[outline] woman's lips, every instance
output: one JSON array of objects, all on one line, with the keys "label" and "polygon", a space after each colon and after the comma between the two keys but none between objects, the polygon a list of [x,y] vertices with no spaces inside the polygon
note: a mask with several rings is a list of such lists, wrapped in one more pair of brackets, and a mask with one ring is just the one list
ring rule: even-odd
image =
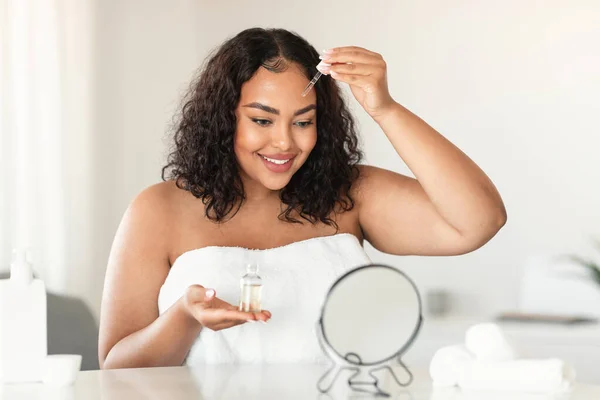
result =
[{"label": "woman's lips", "polygon": [[295,155],[287,154],[272,155],[266,156],[267,155],[258,154],[265,166],[271,171],[276,173],[280,173],[287,172],[292,166]]}]

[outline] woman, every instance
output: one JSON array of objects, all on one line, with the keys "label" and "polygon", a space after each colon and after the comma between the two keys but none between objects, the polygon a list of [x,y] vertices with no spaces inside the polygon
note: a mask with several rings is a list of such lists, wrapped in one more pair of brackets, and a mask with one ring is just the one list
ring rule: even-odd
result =
[{"label": "woman", "polygon": [[[322,56],[301,37],[281,29],[249,29],[226,41],[211,58],[188,94],[174,137],[174,147],[160,183],[144,190],[130,205],[117,232],[109,260],[102,306],[99,355],[102,368],[142,367],[225,362],[314,362],[321,355],[313,330],[326,290],[336,277],[348,269],[370,262],[361,245],[364,239],[383,252],[398,255],[455,255],[473,251],[491,239],[507,220],[502,200],[491,181],[468,157],[427,124],[392,99],[387,89],[386,64],[379,54],[357,47],[342,47],[325,51]],[[353,121],[337,85],[347,83],[358,102],[377,123],[417,179],[362,164]],[[249,262],[258,263],[265,282],[263,305],[272,312],[248,313],[237,310],[240,278]],[[324,74],[305,98],[301,94],[322,57]]]}]

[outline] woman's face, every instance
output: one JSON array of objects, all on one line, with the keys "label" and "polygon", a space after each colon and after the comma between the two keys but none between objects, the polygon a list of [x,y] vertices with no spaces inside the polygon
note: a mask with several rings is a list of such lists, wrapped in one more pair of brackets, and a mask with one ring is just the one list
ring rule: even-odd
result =
[{"label": "woman's face", "polygon": [[240,101],[236,110],[237,124],[234,140],[234,150],[244,178],[259,182],[265,187],[271,190],[280,190],[286,186],[295,172],[303,165],[316,143],[317,138],[316,119],[316,95],[314,89],[305,97],[300,96],[308,81],[296,64],[291,64],[284,72],[275,73],[261,67],[252,78],[242,86]]}]

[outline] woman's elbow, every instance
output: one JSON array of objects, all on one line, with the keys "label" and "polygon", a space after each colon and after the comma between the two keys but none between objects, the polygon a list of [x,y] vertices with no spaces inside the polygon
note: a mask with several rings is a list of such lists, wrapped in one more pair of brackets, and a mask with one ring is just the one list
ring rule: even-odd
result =
[{"label": "woman's elbow", "polygon": [[502,205],[495,210],[482,218],[481,218],[478,229],[475,229],[471,239],[480,245],[478,247],[483,245],[493,238],[507,222],[507,215],[506,210],[503,205]]},{"label": "woman's elbow", "polygon": [[507,214],[505,209],[502,207],[495,212],[491,213],[480,219],[476,225],[465,231],[461,232],[460,248],[456,254],[466,254],[481,248],[493,238],[507,222]]},{"label": "woman's elbow", "polygon": [[476,224],[471,228],[471,237],[476,241],[483,241],[485,243],[495,236],[506,223],[507,221],[507,211],[502,201],[500,199],[499,203],[492,207],[489,207],[485,212],[481,212],[480,216],[477,220]]},{"label": "woman's elbow", "polygon": [[497,212],[495,219],[495,230],[494,234],[496,233],[506,224],[507,220],[507,212],[505,207],[504,204],[501,204]]},{"label": "woman's elbow", "polygon": [[99,366],[101,370],[105,370],[122,368],[124,367],[117,362],[116,363],[113,355],[111,358],[111,350],[107,351],[106,350],[104,351],[100,350],[98,355],[99,361]]},{"label": "woman's elbow", "polygon": [[108,358],[108,354],[107,354],[103,352],[101,354],[100,352],[98,356],[99,362],[99,366],[101,370],[113,369],[115,367],[111,367],[110,359],[109,361]]}]

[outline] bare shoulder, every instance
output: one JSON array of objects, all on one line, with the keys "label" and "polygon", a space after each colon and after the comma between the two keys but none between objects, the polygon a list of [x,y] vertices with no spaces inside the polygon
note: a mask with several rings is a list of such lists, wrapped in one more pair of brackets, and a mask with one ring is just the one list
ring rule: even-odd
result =
[{"label": "bare shoulder", "polygon": [[360,174],[352,186],[350,194],[355,197],[358,202],[363,201],[368,194],[373,194],[373,191],[379,191],[383,195],[386,189],[396,188],[404,186],[410,186],[414,179],[398,173],[385,169],[373,166],[361,164],[357,166]]},{"label": "bare shoulder", "polygon": [[131,203],[124,218],[125,224],[134,231],[136,236],[145,238],[156,245],[160,245],[170,262],[174,261],[178,256],[189,248],[195,248],[209,242],[215,232],[215,225],[205,216],[205,205],[201,200],[195,197],[187,190],[178,187],[174,181],[166,181],[148,187],[140,192]]},{"label": "bare shoulder", "polygon": [[190,201],[189,197],[193,197],[190,193],[178,187],[173,180],[155,184],[148,187],[141,191],[133,200],[129,206],[128,212],[154,221],[161,220],[169,220],[176,217],[177,212],[181,210],[183,204]]},{"label": "bare shoulder", "polygon": [[171,205],[172,201],[176,199],[177,196],[182,196],[177,192],[181,191],[173,181],[168,181],[162,182],[150,186],[144,189],[135,197],[130,206],[130,208],[139,209],[153,208],[158,207],[156,211],[165,210]]},{"label": "bare shoulder", "polygon": [[382,175],[393,174],[393,172],[388,170],[370,165],[361,164],[357,166],[360,173],[359,177],[357,181],[360,183],[368,183],[370,179],[381,177]]},{"label": "bare shoulder", "polygon": [[163,245],[163,249],[171,247],[165,241],[172,236],[180,218],[179,216],[183,208],[181,203],[186,201],[187,196],[192,196],[187,192],[178,188],[175,183],[171,181],[166,181],[152,185],[142,190],[132,201],[129,205],[122,219],[120,230],[122,234],[139,238],[153,239],[149,242],[161,241]]}]

